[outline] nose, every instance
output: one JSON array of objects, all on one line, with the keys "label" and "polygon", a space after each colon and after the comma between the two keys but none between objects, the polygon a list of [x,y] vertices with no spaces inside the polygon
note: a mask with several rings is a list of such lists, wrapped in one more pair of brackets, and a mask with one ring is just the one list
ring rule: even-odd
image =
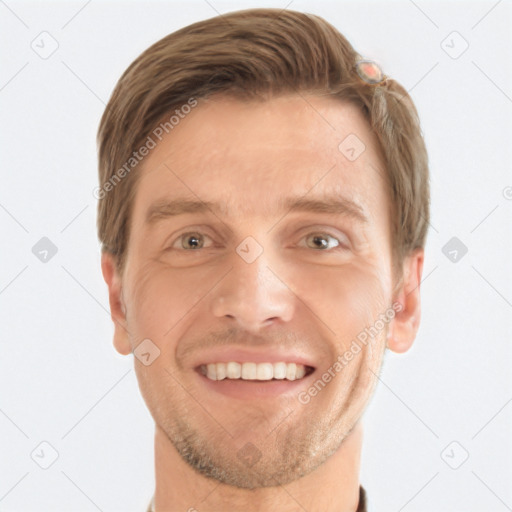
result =
[{"label": "nose", "polygon": [[239,328],[256,333],[262,329],[274,323],[289,322],[293,316],[296,298],[284,280],[274,268],[275,261],[271,260],[264,251],[255,261],[248,263],[235,252],[230,263],[231,269],[214,289],[211,301],[211,310],[214,316],[218,318],[230,319],[231,323],[236,323]]}]

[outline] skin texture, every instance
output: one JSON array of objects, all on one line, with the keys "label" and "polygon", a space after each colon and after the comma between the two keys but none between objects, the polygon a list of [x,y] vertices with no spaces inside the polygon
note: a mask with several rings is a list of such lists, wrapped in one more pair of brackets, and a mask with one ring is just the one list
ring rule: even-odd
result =
[{"label": "skin texture", "polygon": [[[104,253],[101,267],[109,289],[110,306],[115,325],[114,346],[122,354],[129,354],[145,339],[151,339],[161,353],[148,367],[133,358],[141,392],[155,422],[155,511],[197,509],[205,512],[224,509],[254,511],[266,510],[353,511],[357,508],[362,430],[360,420],[374,389],[386,348],[404,353],[414,341],[420,318],[419,286],[423,264],[423,250],[416,250],[404,262],[404,280],[395,287],[391,274],[390,207],[378,145],[358,107],[327,97],[288,95],[261,102],[243,102],[222,95],[201,101],[144,159],[135,199],[124,275],[118,275],[112,255]],[[278,348],[309,355],[320,377],[350,346],[355,337],[390,308],[395,300],[402,308],[306,405],[297,399],[297,393],[244,400],[228,397],[207,389],[194,368],[204,349],[229,345],[268,352]],[[367,217],[366,224],[339,213],[287,211],[278,201],[289,196],[320,200],[326,195],[339,195],[359,204]],[[188,213],[145,224],[147,210],[156,200],[181,198],[222,203],[222,212]],[[366,150],[352,162],[337,147],[351,133],[363,142]],[[264,251],[250,264],[235,249],[250,235]],[[236,455],[249,442],[259,451],[260,459],[252,467]],[[318,248],[318,234],[328,247]]]}]

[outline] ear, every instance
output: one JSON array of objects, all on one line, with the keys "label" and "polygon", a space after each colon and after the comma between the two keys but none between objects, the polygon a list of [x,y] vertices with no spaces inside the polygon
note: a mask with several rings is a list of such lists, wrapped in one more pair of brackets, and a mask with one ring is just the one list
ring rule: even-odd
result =
[{"label": "ear", "polygon": [[421,312],[420,291],[420,287],[424,258],[424,249],[417,249],[404,259],[403,270],[403,278],[395,292],[393,303],[397,302],[401,304],[401,308],[397,307],[395,316],[390,323],[387,336],[387,347],[394,352],[399,353],[405,352],[409,350],[416,336],[419,327]]},{"label": "ear", "polygon": [[126,309],[123,301],[122,292],[121,279],[115,263],[115,258],[110,252],[103,252],[101,258],[101,268],[104,279],[108,287],[110,308],[111,312],[111,317],[114,323],[114,335],[113,342],[114,346],[119,353],[123,355],[129,355],[132,351],[128,331],[126,327],[127,323],[126,318]]}]

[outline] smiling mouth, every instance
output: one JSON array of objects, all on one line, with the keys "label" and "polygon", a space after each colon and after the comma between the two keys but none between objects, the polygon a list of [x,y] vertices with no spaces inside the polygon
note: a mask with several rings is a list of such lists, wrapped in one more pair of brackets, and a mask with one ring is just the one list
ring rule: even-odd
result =
[{"label": "smiling mouth", "polygon": [[274,363],[266,362],[261,363],[247,362],[242,363],[231,361],[205,364],[198,366],[195,370],[209,379],[214,381],[229,380],[258,381],[257,382],[284,380],[292,381],[299,380],[309,375],[314,372],[315,368],[305,365],[293,363],[281,362]]}]

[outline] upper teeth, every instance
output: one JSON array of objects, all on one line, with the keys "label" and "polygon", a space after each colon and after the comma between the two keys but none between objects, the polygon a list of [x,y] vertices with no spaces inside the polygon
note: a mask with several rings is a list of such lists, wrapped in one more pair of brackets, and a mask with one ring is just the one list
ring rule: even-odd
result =
[{"label": "upper teeth", "polygon": [[280,362],[274,363],[262,363],[246,362],[242,363],[234,362],[211,363],[206,365],[201,365],[201,372],[212,380],[234,379],[251,380],[265,380],[280,379],[295,380],[304,377],[306,370],[306,366],[300,364]]}]

